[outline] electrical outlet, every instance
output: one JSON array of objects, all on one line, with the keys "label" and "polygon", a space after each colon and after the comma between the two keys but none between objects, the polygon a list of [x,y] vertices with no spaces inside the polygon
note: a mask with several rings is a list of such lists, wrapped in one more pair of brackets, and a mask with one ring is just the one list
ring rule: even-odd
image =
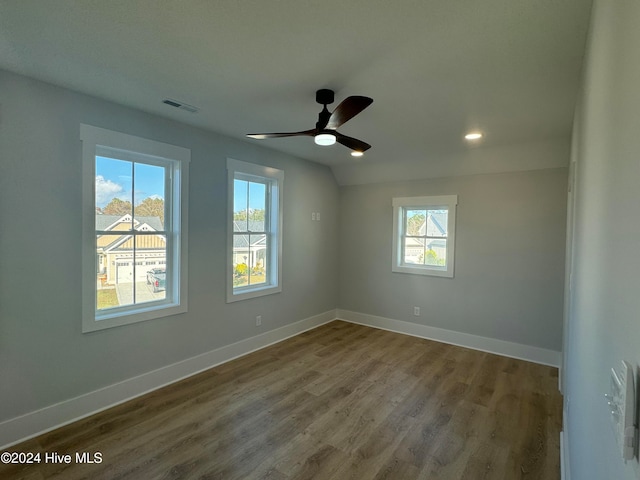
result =
[{"label": "electrical outlet", "polygon": [[416,307],[418,306],[414,307],[414,316],[420,316],[420,307]]},{"label": "electrical outlet", "polygon": [[317,215],[316,217],[316,212],[312,212],[311,217],[312,221],[316,221]]},{"label": "electrical outlet", "polygon": [[261,326],[262,322],[262,317],[263,316],[259,315],[257,316],[256,317],[256,327]]},{"label": "electrical outlet", "polygon": [[316,220],[319,221],[320,221],[320,212],[317,212],[316,215]]}]

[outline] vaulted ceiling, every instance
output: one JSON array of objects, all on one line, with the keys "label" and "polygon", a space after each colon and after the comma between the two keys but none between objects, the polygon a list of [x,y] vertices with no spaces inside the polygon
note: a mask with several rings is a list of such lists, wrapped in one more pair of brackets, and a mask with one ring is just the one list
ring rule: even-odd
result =
[{"label": "vaulted ceiling", "polygon": [[[321,107],[315,103],[315,90],[328,87],[336,91],[336,105],[349,94],[373,97],[373,104],[339,130],[373,145],[362,159],[353,159],[344,146],[319,147],[308,137],[248,141],[333,167],[335,172],[345,167],[393,169],[399,163],[435,164],[469,151],[500,151],[521,144],[568,141],[579,84],[592,0],[325,0],[321,2],[301,0],[1,0],[0,5],[0,67],[12,71],[241,139],[249,132],[295,131],[313,128]],[[196,114],[162,104],[166,97],[199,107]],[[471,129],[479,129],[486,135],[477,146],[469,146],[462,138]]]}]

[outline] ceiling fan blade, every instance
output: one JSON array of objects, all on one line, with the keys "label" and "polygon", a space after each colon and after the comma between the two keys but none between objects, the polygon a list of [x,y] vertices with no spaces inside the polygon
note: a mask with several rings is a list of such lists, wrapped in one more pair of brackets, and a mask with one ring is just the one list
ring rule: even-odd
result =
[{"label": "ceiling fan blade", "polygon": [[350,96],[340,103],[332,113],[325,128],[335,130],[369,106],[374,101],[371,98],[363,96]]},{"label": "ceiling fan blade", "polygon": [[318,133],[318,129],[312,129],[304,131],[296,132],[274,133],[268,133],[246,134],[247,138],[248,137],[256,139],[277,138],[285,137],[300,136],[314,136]]},{"label": "ceiling fan blade", "polygon": [[332,132],[335,134],[337,142],[355,151],[364,152],[372,146],[364,142],[355,138],[346,136],[337,132]]}]

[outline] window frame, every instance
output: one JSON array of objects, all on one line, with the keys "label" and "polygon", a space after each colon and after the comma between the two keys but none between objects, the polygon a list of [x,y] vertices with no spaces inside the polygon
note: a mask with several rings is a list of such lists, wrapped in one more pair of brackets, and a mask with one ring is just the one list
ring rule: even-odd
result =
[{"label": "window frame", "polygon": [[[82,332],[86,333],[183,313],[188,310],[187,294],[188,290],[188,176],[191,153],[189,149],[89,125],[80,124],[80,139],[82,143],[83,213],[82,279]],[[165,198],[165,217],[163,234],[165,234],[167,282],[165,299],[111,308],[105,311],[97,311],[96,268],[96,241],[97,235],[95,205],[96,156],[108,157],[140,164],[148,164],[165,168],[165,193],[172,198]],[[146,233],[139,231],[133,235],[157,235],[158,231]]]},{"label": "window frame", "polygon": [[[392,198],[393,216],[393,233],[392,272],[453,278],[454,276],[455,242],[456,212],[458,200],[458,195],[442,195],[438,196],[400,197]],[[443,237],[447,242],[446,266],[408,264],[403,261],[403,240],[405,236],[405,212],[412,209],[419,210],[447,209],[447,236]]]},{"label": "window frame", "polygon": [[[282,291],[282,248],[283,226],[283,205],[284,171],[271,167],[250,163],[228,158],[227,163],[228,180],[227,235],[227,286],[226,299],[228,303],[274,294]],[[253,286],[249,285],[237,288],[233,287],[234,208],[235,185],[236,179],[267,185],[265,205],[265,232],[257,232],[266,234],[268,247],[267,256],[267,262],[268,268],[266,282]]]}]

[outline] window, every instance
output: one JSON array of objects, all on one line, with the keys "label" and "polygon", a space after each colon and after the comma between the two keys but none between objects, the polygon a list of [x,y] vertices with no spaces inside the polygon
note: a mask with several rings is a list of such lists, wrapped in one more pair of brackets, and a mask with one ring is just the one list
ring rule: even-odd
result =
[{"label": "window", "polygon": [[80,132],[83,146],[83,331],[87,332],[181,313],[187,310],[187,254],[186,250],[188,171],[191,150],[82,124]]},{"label": "window", "polygon": [[227,159],[229,192],[228,203],[228,237],[227,302],[231,302],[281,292],[282,252],[282,195],[284,171],[231,159]]},{"label": "window", "polygon": [[455,220],[457,200],[457,195],[447,195],[445,196],[411,197],[394,198],[392,202],[393,208],[393,251],[392,268],[393,272],[449,277],[453,277],[454,268],[455,228]]}]

